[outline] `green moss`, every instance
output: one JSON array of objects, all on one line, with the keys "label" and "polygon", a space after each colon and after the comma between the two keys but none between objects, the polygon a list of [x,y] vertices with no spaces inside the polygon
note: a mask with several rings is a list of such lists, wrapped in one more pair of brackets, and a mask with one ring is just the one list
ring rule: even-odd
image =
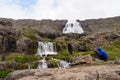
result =
[{"label": "green moss", "polygon": [[0,78],[5,78],[9,73],[13,71],[12,69],[6,69],[4,70],[0,70]]},{"label": "green moss", "polygon": [[15,59],[16,62],[23,63],[27,63],[39,60],[41,58],[37,56],[16,56]]},{"label": "green moss", "polygon": [[58,66],[57,62],[55,60],[51,60],[49,61],[53,66],[53,68],[57,68]]},{"label": "green moss", "polygon": [[21,33],[26,37],[31,38],[33,40],[37,39],[36,38],[35,34],[31,33],[23,32],[25,33]]},{"label": "green moss", "polygon": [[64,60],[69,61],[72,56],[69,54],[68,50],[61,50],[58,54],[53,56],[54,58]]},{"label": "green moss", "polygon": [[65,43],[67,41],[63,40],[56,40],[55,38],[54,42],[57,43]]},{"label": "green moss", "polygon": [[108,54],[110,60],[114,60],[115,59],[118,57],[120,57],[120,40],[118,40],[114,41],[111,45],[106,45],[102,47]]},{"label": "green moss", "polygon": [[115,47],[120,49],[120,40],[115,40],[112,45],[115,46]]},{"label": "green moss", "polygon": [[29,43],[28,47],[29,49],[28,48],[28,53],[31,55],[35,55],[37,50],[38,44],[38,42],[34,41],[33,41]]},{"label": "green moss", "polygon": [[69,54],[68,50],[62,50],[58,52],[63,55],[68,55]]},{"label": "green moss", "polygon": [[20,54],[14,53],[10,53],[6,56],[5,60],[8,61],[15,59],[16,56],[22,56]]},{"label": "green moss", "polygon": [[28,69],[28,64],[19,63],[16,68],[17,70],[24,69]]},{"label": "green moss", "polygon": [[82,55],[85,55],[90,54],[91,56],[95,56],[96,54],[96,53],[92,51],[89,51],[85,52],[73,52],[72,56],[75,57]]},{"label": "green moss", "polygon": [[36,69],[38,65],[38,63],[37,62],[33,62],[31,65],[32,70],[33,69]]}]

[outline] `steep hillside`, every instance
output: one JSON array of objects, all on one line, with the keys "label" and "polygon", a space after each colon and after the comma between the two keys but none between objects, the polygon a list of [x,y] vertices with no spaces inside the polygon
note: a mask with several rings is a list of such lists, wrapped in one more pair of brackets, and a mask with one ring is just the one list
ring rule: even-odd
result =
[{"label": "steep hillside", "polygon": [[[95,43],[94,41],[95,44],[93,44],[92,49],[96,48],[96,47],[100,46],[98,41],[100,40],[104,40],[100,43],[107,43],[108,39],[110,40],[114,39],[112,40],[118,39],[120,35],[120,17],[112,17],[114,18],[96,19],[87,20],[83,21],[77,20],[82,26],[83,29],[85,33],[83,34],[77,35],[79,34],[62,34],[62,30],[64,27],[67,21],[68,20],[33,20],[29,19],[21,20],[16,20],[10,19],[0,18],[0,53],[7,52],[17,52],[24,53],[28,54],[35,53],[35,52],[37,48],[37,42],[40,41],[56,41],[56,39],[59,43],[61,41],[69,43],[74,43],[74,39],[78,41],[82,41],[83,42],[90,39],[94,39]],[[116,37],[115,39],[113,38],[115,37],[111,35],[115,35]],[[99,37],[96,35],[100,35]],[[106,38],[107,37],[109,38]],[[96,46],[97,45],[99,46]]]}]

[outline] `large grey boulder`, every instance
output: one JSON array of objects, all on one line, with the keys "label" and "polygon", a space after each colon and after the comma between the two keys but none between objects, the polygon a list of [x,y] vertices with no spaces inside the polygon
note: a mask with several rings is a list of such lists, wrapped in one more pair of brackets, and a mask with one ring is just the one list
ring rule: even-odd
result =
[{"label": "large grey boulder", "polygon": [[92,56],[89,54],[87,55],[74,57],[71,59],[71,65],[74,65],[82,63],[91,64],[92,62]]}]

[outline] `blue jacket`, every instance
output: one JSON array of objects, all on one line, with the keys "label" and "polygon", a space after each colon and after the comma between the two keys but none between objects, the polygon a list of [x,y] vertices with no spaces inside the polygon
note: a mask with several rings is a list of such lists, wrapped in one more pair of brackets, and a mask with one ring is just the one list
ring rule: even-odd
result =
[{"label": "blue jacket", "polygon": [[98,53],[98,57],[102,60],[107,60],[108,59],[108,55],[105,51],[100,48],[97,48]]}]

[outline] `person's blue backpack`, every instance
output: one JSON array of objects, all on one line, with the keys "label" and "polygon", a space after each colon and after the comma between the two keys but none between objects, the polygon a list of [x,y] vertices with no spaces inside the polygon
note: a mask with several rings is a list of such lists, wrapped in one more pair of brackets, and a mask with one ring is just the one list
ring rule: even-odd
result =
[{"label": "person's blue backpack", "polygon": [[98,56],[101,60],[107,60],[108,59],[108,55],[105,51],[100,48],[97,48]]}]

